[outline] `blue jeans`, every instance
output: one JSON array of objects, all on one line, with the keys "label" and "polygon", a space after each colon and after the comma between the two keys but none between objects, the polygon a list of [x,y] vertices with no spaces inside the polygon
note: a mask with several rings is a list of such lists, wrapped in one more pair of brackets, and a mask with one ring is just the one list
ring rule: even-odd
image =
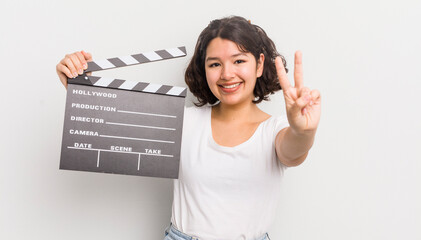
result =
[{"label": "blue jeans", "polygon": [[[171,223],[167,228],[165,231],[165,236],[164,240],[200,240],[199,238],[190,236],[176,229]],[[270,240],[268,233],[265,234],[257,239],[255,240]]]}]

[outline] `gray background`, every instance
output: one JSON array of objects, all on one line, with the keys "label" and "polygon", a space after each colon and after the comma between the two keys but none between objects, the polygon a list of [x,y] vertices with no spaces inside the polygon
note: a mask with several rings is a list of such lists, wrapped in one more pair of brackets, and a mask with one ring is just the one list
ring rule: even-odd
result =
[{"label": "gray background", "polygon": [[[241,15],[262,26],[272,38],[292,67],[294,50],[301,49],[304,55],[305,86],[321,90],[323,101],[322,117],[315,144],[306,162],[299,167],[287,170],[281,189],[282,197],[276,220],[270,231],[271,239],[421,239],[421,171],[420,136],[421,132],[420,107],[421,74],[419,70],[421,49],[420,45],[421,1],[335,1],[331,0],[267,1],[96,1],[27,1],[0,3],[1,103],[0,184],[0,239],[162,239],[164,229],[170,220],[172,196],[172,180],[164,179],[58,170],[64,113],[65,91],[55,74],[55,66],[66,53],[83,50],[91,52],[95,59],[100,59],[186,45],[189,57],[102,72],[100,76],[183,86],[183,73],[191,56],[198,35],[211,19],[234,14]],[[284,110],[282,94],[278,93],[260,107],[273,115],[283,114]]]}]

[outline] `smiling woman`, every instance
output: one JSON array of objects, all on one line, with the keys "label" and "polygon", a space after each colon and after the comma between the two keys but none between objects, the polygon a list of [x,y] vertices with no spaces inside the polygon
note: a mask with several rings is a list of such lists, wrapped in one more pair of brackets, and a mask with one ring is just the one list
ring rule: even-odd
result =
[{"label": "smiling woman", "polygon": [[[291,88],[286,77],[286,63],[283,57],[279,55],[273,42],[260,27],[252,24],[241,17],[230,17],[212,21],[200,34],[194,54],[185,74],[185,81],[197,99],[196,108],[187,108],[183,132],[182,154],[179,179],[174,181],[174,197],[171,223],[165,239],[254,239],[265,240],[269,239],[267,231],[274,217],[274,210],[279,200],[280,181],[287,166],[297,166],[304,161],[312,145],[320,116],[320,96],[317,90],[310,91],[302,85],[301,53],[296,54],[295,68],[296,86]],[[268,95],[283,89],[287,108],[288,120],[284,117],[273,117],[257,108],[257,103],[268,99]]]}]

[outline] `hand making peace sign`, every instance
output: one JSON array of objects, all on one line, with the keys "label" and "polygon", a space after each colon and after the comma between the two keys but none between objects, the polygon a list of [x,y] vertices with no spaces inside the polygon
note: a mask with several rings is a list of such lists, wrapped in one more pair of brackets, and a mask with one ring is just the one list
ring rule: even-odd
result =
[{"label": "hand making peace sign", "polygon": [[295,87],[291,86],[286,74],[284,66],[280,57],[277,57],[275,62],[278,76],[284,95],[288,120],[291,128],[297,133],[311,133],[317,130],[321,113],[321,98],[319,90],[311,90],[303,85],[302,53],[298,50],[295,54],[294,75]]}]

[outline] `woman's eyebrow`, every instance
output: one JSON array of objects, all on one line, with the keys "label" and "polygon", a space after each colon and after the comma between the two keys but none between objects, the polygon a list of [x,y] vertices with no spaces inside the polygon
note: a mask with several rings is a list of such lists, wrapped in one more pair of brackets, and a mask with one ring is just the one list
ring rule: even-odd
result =
[{"label": "woman's eyebrow", "polygon": [[[233,58],[240,56],[247,56],[246,53],[241,52],[236,54],[235,54],[230,57]],[[208,57],[207,59],[206,57],[206,62],[208,61],[219,60],[219,58],[217,57]]]},{"label": "woman's eyebrow", "polygon": [[209,57],[207,58],[206,59],[206,63],[208,61],[219,60],[219,58],[217,57]]},{"label": "woman's eyebrow", "polygon": [[230,57],[234,58],[233,57],[243,56],[247,56],[247,54],[243,52],[241,52],[236,54],[235,54]]}]

